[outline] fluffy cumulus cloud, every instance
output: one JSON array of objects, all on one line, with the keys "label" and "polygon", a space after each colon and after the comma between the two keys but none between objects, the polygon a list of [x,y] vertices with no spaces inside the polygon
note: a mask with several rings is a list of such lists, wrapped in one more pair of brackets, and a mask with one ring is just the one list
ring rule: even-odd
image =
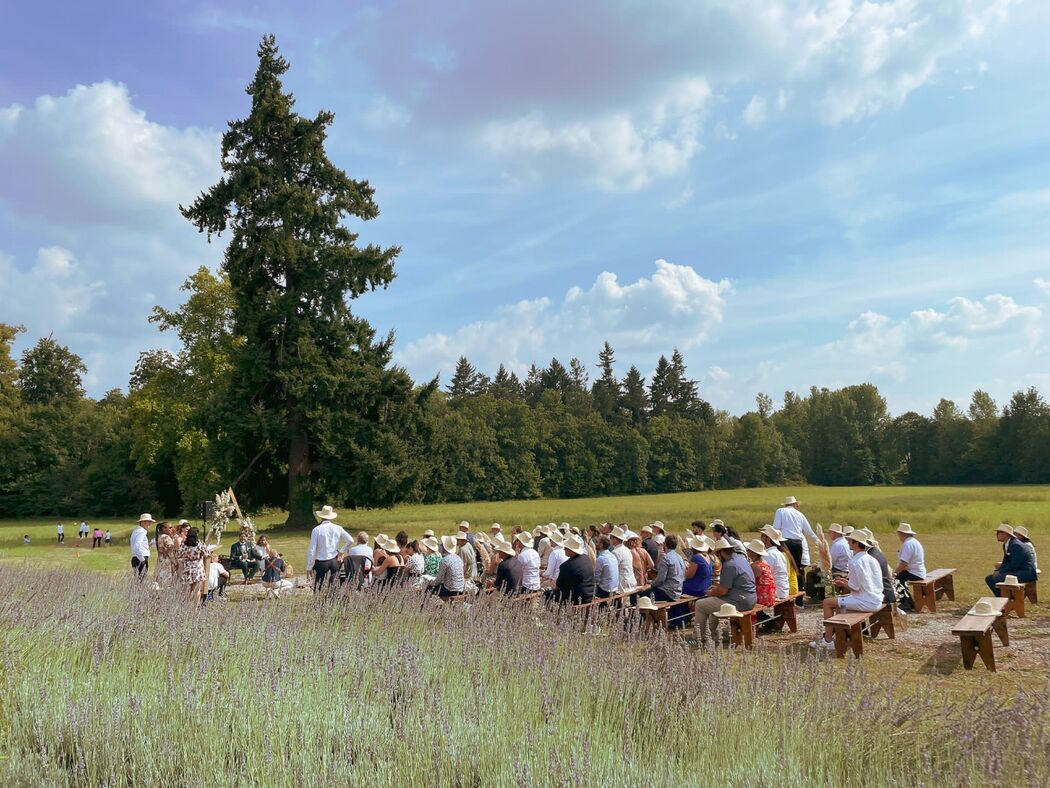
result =
[{"label": "fluffy cumulus cloud", "polygon": [[149,221],[182,221],[177,210],[179,202],[190,201],[202,186],[218,178],[218,134],[194,128],[176,128],[154,123],[133,105],[126,86],[107,81],[88,86],[78,85],[63,96],[40,96],[30,107],[10,106],[0,110],[0,199],[23,217],[68,225],[115,224],[127,226]]},{"label": "fluffy cumulus cloud", "polygon": [[1050,296],[1050,280],[1045,279],[1041,277],[1037,277],[1034,281],[1035,286],[1045,295]]},{"label": "fluffy cumulus cloud", "polygon": [[590,359],[607,339],[617,351],[620,364],[636,363],[649,367],[654,361],[653,354],[668,353],[673,345],[688,351],[704,342],[723,318],[731,285],[727,280],[715,282],[700,275],[692,267],[657,260],[654,273],[629,284],[621,284],[614,273],[603,272],[588,288],[572,287],[559,303],[547,298],[527,300],[500,309],[493,318],[463,326],[451,333],[432,333],[406,345],[397,360],[423,378],[437,371],[448,373],[463,354],[482,369],[493,370],[500,363],[506,363],[521,373],[533,362],[543,365],[556,355],[566,361],[572,356]]},{"label": "fluffy cumulus cloud", "polygon": [[704,110],[711,96],[710,86],[703,78],[688,78],[671,85],[662,95],[640,107],[587,119],[551,121],[538,111],[514,119],[489,123],[481,130],[481,142],[490,152],[507,155],[528,155],[531,162],[540,160],[561,172],[567,166],[576,168],[602,188],[613,190],[634,190],[647,185],[656,178],[672,176],[684,172],[693,156],[700,150],[700,135]]},{"label": "fluffy cumulus cloud", "polygon": [[46,334],[66,328],[90,310],[95,299],[106,291],[104,283],[92,279],[75,258],[71,251],[61,246],[39,248],[32,263],[25,267],[18,266],[13,258],[0,253],[0,300],[4,305],[3,321],[24,325],[36,334]]}]

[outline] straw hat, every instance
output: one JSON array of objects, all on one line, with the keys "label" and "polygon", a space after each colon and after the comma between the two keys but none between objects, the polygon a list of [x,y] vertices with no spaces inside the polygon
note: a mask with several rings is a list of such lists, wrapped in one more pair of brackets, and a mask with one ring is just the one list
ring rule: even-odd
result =
[{"label": "straw hat", "polygon": [[497,522],[495,522],[490,525],[490,530],[492,530],[497,531],[497,532],[502,530],[502,525]]},{"label": "straw hat", "polygon": [[997,527],[996,532],[1003,532],[1012,535],[1014,534],[1014,528],[1008,524],[1002,523]]},{"label": "straw hat", "polygon": [[451,553],[455,551],[457,547],[457,541],[455,537],[450,535],[443,535],[441,538],[441,545],[447,552]]},{"label": "straw hat", "polygon": [[968,611],[967,615],[997,617],[1002,615],[1001,612],[994,611],[991,604],[987,599],[981,599],[976,603],[972,609]]},{"label": "straw hat", "polygon": [[901,533],[911,535],[917,535],[910,524],[901,522],[896,530],[897,533]]},{"label": "straw hat", "polygon": [[707,552],[711,550],[707,540],[693,536],[688,538],[686,542],[690,549],[699,552]]},{"label": "straw hat", "polygon": [[756,539],[749,542],[745,545],[747,550],[761,556],[768,555],[765,547],[761,541]]},{"label": "straw hat", "polygon": [[395,540],[391,539],[386,539],[382,545],[383,549],[390,553],[400,553],[401,549]]},{"label": "straw hat", "polygon": [[180,527],[186,525],[190,525],[190,522],[186,519],[180,519],[178,524]]},{"label": "straw hat", "polygon": [[426,548],[432,552],[436,552],[438,549],[440,544],[437,539],[432,536],[430,536],[423,539],[422,543]]},{"label": "straw hat", "polygon": [[375,538],[375,542],[378,543],[386,540],[390,538],[387,534],[382,533],[378,533]]},{"label": "straw hat", "polygon": [[865,547],[870,547],[870,537],[865,529],[856,529],[847,535],[847,539],[857,542]]},{"label": "straw hat", "polygon": [[579,555],[586,552],[586,543],[580,536],[574,535],[570,535],[565,538],[563,545],[564,549],[569,550]]},{"label": "straw hat", "polygon": [[321,510],[315,512],[315,516],[319,519],[328,521],[336,519],[338,515],[330,505],[324,505]]},{"label": "straw hat", "polygon": [[717,526],[725,526],[724,522],[720,519],[713,519],[708,525],[713,528]]},{"label": "straw hat", "polygon": [[1013,532],[1014,536],[1020,536],[1025,538],[1029,538],[1029,533],[1026,527],[1021,525],[1014,527]]},{"label": "straw hat", "polygon": [[526,531],[515,535],[514,540],[522,544],[523,548],[527,549],[533,547],[533,537]]},{"label": "straw hat", "polygon": [[781,532],[770,524],[766,524],[760,531],[760,533],[770,539],[774,544],[779,545],[782,543],[783,539]]},{"label": "straw hat", "polygon": [[851,526],[847,525],[846,524],[843,528],[843,535],[847,536],[855,530],[855,528]]},{"label": "straw hat", "polygon": [[435,532],[431,529],[426,529],[422,535],[424,539],[429,538],[435,538]]},{"label": "straw hat", "polygon": [[662,532],[666,531],[664,525],[661,521],[655,521],[649,525],[654,529],[658,529]]},{"label": "straw hat", "polygon": [[466,531],[470,531],[470,526],[469,522],[464,520],[465,521],[460,521],[457,527],[459,530]]},{"label": "straw hat", "polygon": [[652,534],[653,530],[652,526],[648,525],[646,525],[640,529],[641,533],[646,534],[644,533]]},{"label": "straw hat", "polygon": [[509,556],[515,556],[515,551],[513,547],[510,543],[506,542],[505,543],[501,543],[496,546],[496,552],[500,552]]},{"label": "straw hat", "polygon": [[469,542],[467,532],[465,531],[459,531],[455,536],[456,540],[460,541]]},{"label": "straw hat", "polygon": [[156,522],[150,513],[144,513],[139,516],[138,522],[140,523],[145,522],[154,523]]},{"label": "straw hat", "polygon": [[635,607],[640,610],[657,610],[657,607],[654,601],[648,596],[640,596],[637,601]]},{"label": "straw hat", "polygon": [[624,541],[628,541],[634,538],[639,538],[639,534],[636,533],[628,529],[625,532],[625,537]]},{"label": "straw hat", "polygon": [[784,501],[783,506],[787,506],[799,504],[799,502],[795,496],[787,496]]},{"label": "straw hat", "polygon": [[1006,575],[1005,579],[999,584],[1014,587],[1020,587],[1025,584],[1019,582],[1017,576],[1013,575]]},{"label": "straw hat", "polygon": [[714,615],[719,618],[738,618],[743,616],[743,614],[737,610],[735,606],[729,603],[724,603]]},{"label": "straw hat", "polygon": [[627,536],[628,531],[626,531],[619,526],[614,526],[610,532],[610,536],[617,539],[621,541],[626,541],[628,537]]},{"label": "straw hat", "polygon": [[831,533],[840,535],[844,535],[847,533],[844,526],[838,523],[832,523],[828,529],[828,533]]},{"label": "straw hat", "polygon": [[562,547],[565,542],[564,538],[560,532],[556,529],[549,531],[547,535],[551,543],[557,547]]},{"label": "straw hat", "polygon": [[711,544],[711,549],[715,551],[726,549],[732,549],[733,545],[724,538],[720,538]]}]

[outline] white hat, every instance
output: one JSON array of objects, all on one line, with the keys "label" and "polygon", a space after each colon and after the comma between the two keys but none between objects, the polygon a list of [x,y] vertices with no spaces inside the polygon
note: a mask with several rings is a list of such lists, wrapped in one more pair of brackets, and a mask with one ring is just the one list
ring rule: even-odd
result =
[{"label": "white hat", "polygon": [[749,542],[745,545],[747,550],[761,556],[768,555],[765,547],[761,541],[756,539]]},{"label": "white hat", "polygon": [[447,552],[451,553],[455,551],[457,547],[457,541],[455,537],[450,535],[443,535],[441,538],[441,545],[445,550]]},{"label": "white hat", "polygon": [[400,553],[401,551],[400,547],[396,541],[392,539],[386,539],[382,545],[383,549],[390,553]]},{"label": "white hat", "polygon": [[624,530],[619,526],[613,526],[613,527],[610,533],[610,536],[617,539],[621,541],[626,541],[628,537],[627,536],[628,531]]},{"label": "white hat", "polygon": [[586,543],[580,536],[574,535],[570,535],[565,538],[563,545],[564,549],[569,550],[579,555],[584,554],[586,552]]},{"label": "white hat", "polygon": [[710,551],[710,547],[708,541],[694,536],[695,537],[689,537],[686,541],[688,546],[693,550],[699,552],[705,552]]},{"label": "white hat", "polygon": [[495,548],[496,552],[503,553],[510,556],[515,556],[515,551],[512,545],[508,542],[504,542],[498,544]]},{"label": "white hat", "polygon": [[548,530],[552,529],[556,529],[559,527],[553,522],[549,522],[546,526]]},{"label": "white hat", "polygon": [[628,529],[625,533],[625,540],[623,541],[628,541],[634,538],[640,538],[640,535]]},{"label": "white hat", "polygon": [[865,547],[871,547],[870,541],[871,537],[870,533],[865,529],[856,529],[847,535],[847,539],[858,542],[860,544]]},{"label": "white hat", "polygon": [[437,539],[432,536],[428,536],[422,540],[422,544],[427,547],[430,551],[435,552],[438,550],[440,544]]},{"label": "white hat", "polygon": [[179,526],[188,525],[190,524],[188,520],[184,519],[180,519],[178,524]]},{"label": "white hat", "polygon": [[425,538],[431,538],[435,537],[435,532],[431,529],[427,529],[423,532],[422,536]]},{"label": "white hat", "polygon": [[569,523],[567,522],[562,522],[560,527],[563,529],[570,529],[571,527]]},{"label": "white hat", "polygon": [[338,515],[330,505],[324,505],[320,511],[315,511],[315,515],[318,519],[330,521],[336,519]]},{"label": "white hat", "polygon": [[732,549],[733,545],[724,538],[720,538],[712,543],[711,549],[715,551],[726,549]]},{"label": "white hat", "polygon": [[994,611],[991,604],[987,599],[981,599],[976,603],[972,609],[968,611],[967,615],[997,617],[1002,615],[1001,612]]},{"label": "white hat", "polygon": [[647,533],[652,534],[653,530],[652,526],[648,525],[641,527],[641,533]]},{"label": "white hat", "polygon": [[847,536],[855,530],[854,527],[848,525],[844,525],[846,526],[843,526],[843,536]]},{"label": "white hat", "polygon": [[1014,536],[1021,536],[1025,538],[1029,538],[1029,533],[1026,527],[1021,525],[1014,527],[1013,532]]},{"label": "white hat", "polygon": [[658,609],[651,597],[647,596],[639,596],[635,606],[638,610],[654,610]]},{"label": "white hat", "polygon": [[1002,523],[996,529],[997,532],[1004,532],[1013,535],[1014,531],[1013,527],[1008,524]]},{"label": "white hat", "polygon": [[460,521],[457,527],[461,530],[468,531],[470,530],[470,526],[469,522],[464,520],[465,521]]},{"label": "white hat", "polygon": [[729,617],[736,618],[741,617],[744,615],[737,610],[735,606],[729,603],[724,603],[714,615],[719,618],[725,618]]},{"label": "white hat", "polygon": [[522,544],[523,548],[527,549],[533,547],[533,539],[529,532],[525,531],[515,535],[514,540]]},{"label": "white hat", "polygon": [[374,540],[377,545],[389,539],[389,536],[383,533],[379,533],[375,536]]},{"label": "white hat", "polygon": [[897,533],[909,534],[910,535],[915,535],[915,532],[910,524],[901,522],[896,530]]},{"label": "white hat", "polygon": [[466,531],[460,531],[455,534],[455,539],[459,541],[469,541],[468,536]]},{"label": "white hat", "polygon": [[782,543],[783,537],[780,531],[769,524],[765,524],[760,531],[760,534],[764,535],[771,540],[774,544],[778,545]]},{"label": "white hat", "polygon": [[490,529],[491,530],[501,531],[502,529],[501,525],[497,522],[495,522],[491,524]]},{"label": "white hat", "polygon": [[724,527],[725,525],[722,519],[713,519],[709,524],[710,527],[720,526]]},{"label": "white hat", "polygon": [[1016,575],[1007,575],[1001,583],[1003,585],[1015,587],[1019,587],[1025,584],[1020,583]]},{"label": "white hat", "polygon": [[556,528],[552,530],[548,530],[547,536],[551,544],[561,548],[565,542],[563,535]]},{"label": "white hat", "polygon": [[652,528],[656,529],[657,527],[661,532],[665,531],[664,524],[660,521],[655,521],[650,524]]},{"label": "white hat", "polygon": [[787,496],[784,501],[783,506],[795,505],[799,503],[795,496]]},{"label": "white hat", "polygon": [[832,523],[828,529],[828,533],[832,533],[841,535],[845,535],[847,532],[845,529],[845,527],[838,523]]},{"label": "white hat", "polygon": [[155,521],[150,513],[144,513],[139,516],[138,523],[146,522],[155,523]]}]

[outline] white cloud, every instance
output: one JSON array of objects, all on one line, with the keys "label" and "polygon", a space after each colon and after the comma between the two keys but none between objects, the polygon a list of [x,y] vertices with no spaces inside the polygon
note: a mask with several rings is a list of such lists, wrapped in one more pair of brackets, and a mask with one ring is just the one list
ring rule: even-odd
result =
[{"label": "white cloud", "polygon": [[536,111],[509,121],[487,123],[479,135],[483,146],[493,153],[515,157],[529,157],[560,172],[567,166],[574,166],[599,187],[611,191],[632,191],[644,187],[654,180],[682,173],[701,146],[699,138],[704,111],[712,92],[705,79],[689,78],[675,83],[658,99],[630,110],[559,122],[548,120],[542,112]]},{"label": "white cloud", "polygon": [[753,128],[757,128],[763,125],[767,118],[767,103],[765,99],[755,94],[751,98],[742,114],[742,120],[749,126]]},{"label": "white cloud", "polygon": [[94,281],[83,271],[70,250],[59,246],[39,248],[35,262],[26,270],[20,269],[13,258],[0,254],[0,300],[4,305],[4,321],[25,325],[32,336],[42,336],[69,326],[74,319],[87,313],[97,297],[106,291],[102,282]]},{"label": "white cloud", "polygon": [[219,177],[219,137],[214,133],[191,127],[181,129],[154,123],[132,104],[126,86],[105,81],[88,86],[78,85],[63,96],[40,96],[31,107],[9,106],[0,111],[0,201],[14,206],[19,214],[65,225],[106,223],[139,226],[144,220],[184,222],[177,210],[178,203],[191,201],[199,190]]},{"label": "white cloud", "polygon": [[1050,296],[1050,280],[1048,280],[1038,277],[1034,280],[1034,284],[1046,295]]},{"label": "white cloud", "polygon": [[717,282],[703,278],[691,267],[657,260],[653,275],[622,286],[614,273],[602,272],[589,288],[572,287],[559,304],[545,297],[521,302],[501,308],[495,317],[466,325],[450,333],[433,333],[407,344],[396,359],[420,377],[428,377],[437,370],[447,373],[462,354],[481,368],[492,370],[501,362],[521,372],[534,362],[543,366],[552,356],[591,358],[607,339],[616,350],[620,364],[652,365],[657,354],[670,352],[672,346],[687,350],[703,343],[722,320],[731,286],[727,279]]},{"label": "white cloud", "polygon": [[379,96],[371,102],[363,116],[364,123],[371,128],[379,130],[407,126],[412,118],[411,112],[404,106],[396,103],[384,96]]},{"label": "white cloud", "polygon": [[715,381],[720,382],[728,380],[731,376],[731,374],[720,366],[711,366],[708,370],[708,377]]}]

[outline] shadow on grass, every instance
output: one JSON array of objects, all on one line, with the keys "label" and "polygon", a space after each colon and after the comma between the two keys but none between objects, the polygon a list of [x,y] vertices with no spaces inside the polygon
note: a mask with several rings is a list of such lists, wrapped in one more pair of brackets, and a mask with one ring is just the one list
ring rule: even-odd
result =
[{"label": "shadow on grass", "polygon": [[963,669],[960,648],[958,642],[938,644],[931,655],[919,668],[918,673],[926,675],[947,676]]}]

